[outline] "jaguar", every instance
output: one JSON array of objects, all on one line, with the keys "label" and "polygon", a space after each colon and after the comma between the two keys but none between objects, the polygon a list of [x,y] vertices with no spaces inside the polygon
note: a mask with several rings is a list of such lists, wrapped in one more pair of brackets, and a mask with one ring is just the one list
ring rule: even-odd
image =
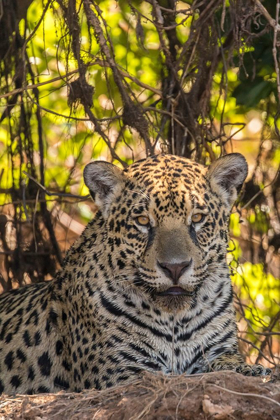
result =
[{"label": "jaguar", "polygon": [[130,381],[144,371],[159,372],[166,374],[190,374],[224,370],[231,370],[247,375],[268,375],[270,370],[260,365],[250,365],[245,362],[238,349],[236,318],[233,302],[233,291],[226,260],[228,241],[228,227],[231,210],[247,175],[247,162],[241,154],[233,153],[220,158],[207,167],[184,158],[167,154],[152,156],[131,165],[125,170],[104,161],[93,161],[84,168],[84,179],[98,210],[81,235],[67,253],[61,269],[52,281],[25,286],[0,295],[0,392],[28,394],[54,392],[62,390],[79,391],[90,388],[103,389]]}]

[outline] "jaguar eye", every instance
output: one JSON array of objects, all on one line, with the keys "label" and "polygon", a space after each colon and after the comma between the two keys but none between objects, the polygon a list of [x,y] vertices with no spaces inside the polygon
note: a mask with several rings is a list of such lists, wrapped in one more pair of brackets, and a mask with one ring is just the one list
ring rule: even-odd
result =
[{"label": "jaguar eye", "polygon": [[205,215],[201,213],[195,213],[197,214],[193,214],[191,219],[193,223],[198,223],[202,221],[205,217]]},{"label": "jaguar eye", "polygon": [[142,226],[148,226],[150,224],[150,220],[149,217],[145,216],[138,216],[136,219],[137,223]]}]

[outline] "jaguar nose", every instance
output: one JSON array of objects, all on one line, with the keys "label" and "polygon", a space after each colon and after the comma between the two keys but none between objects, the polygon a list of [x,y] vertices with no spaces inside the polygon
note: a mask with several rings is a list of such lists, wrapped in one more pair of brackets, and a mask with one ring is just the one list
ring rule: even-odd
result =
[{"label": "jaguar nose", "polygon": [[178,263],[173,264],[164,262],[157,262],[158,265],[165,274],[168,277],[172,280],[174,285],[178,284],[179,279],[182,275],[190,266],[192,262],[192,259]]}]

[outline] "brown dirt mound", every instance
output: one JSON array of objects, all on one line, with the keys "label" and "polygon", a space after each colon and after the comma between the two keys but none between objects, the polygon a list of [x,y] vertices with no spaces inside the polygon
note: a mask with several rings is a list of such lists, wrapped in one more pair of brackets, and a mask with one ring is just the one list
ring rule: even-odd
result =
[{"label": "brown dirt mound", "polygon": [[264,382],[264,379],[247,377],[231,372],[216,372],[202,375],[168,377],[145,373],[142,378],[125,386],[113,388],[103,391],[86,391],[80,394],[74,393],[45,394],[30,396],[0,397],[0,420],[46,420],[53,419],[82,420],[86,419],[97,420],[139,420],[143,419],[162,420],[196,420],[205,419],[228,420],[261,420],[280,419],[280,382]]}]

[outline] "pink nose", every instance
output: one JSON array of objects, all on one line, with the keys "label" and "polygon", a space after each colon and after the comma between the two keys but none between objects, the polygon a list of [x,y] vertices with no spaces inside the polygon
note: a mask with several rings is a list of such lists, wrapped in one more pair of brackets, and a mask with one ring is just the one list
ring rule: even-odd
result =
[{"label": "pink nose", "polygon": [[190,261],[184,261],[180,263],[170,264],[172,263],[160,262],[158,260],[158,265],[162,270],[165,274],[168,277],[172,280],[175,285],[178,284],[178,280],[191,264],[192,263],[192,259],[188,260]]}]

